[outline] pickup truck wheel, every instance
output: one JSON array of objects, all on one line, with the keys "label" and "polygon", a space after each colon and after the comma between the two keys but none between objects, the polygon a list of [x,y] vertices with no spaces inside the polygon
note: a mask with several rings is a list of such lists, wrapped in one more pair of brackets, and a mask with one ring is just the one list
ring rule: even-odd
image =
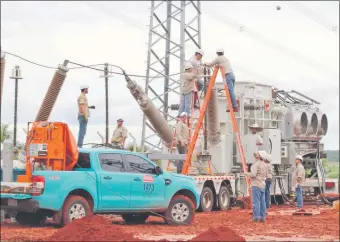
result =
[{"label": "pickup truck wheel", "polygon": [[148,218],[149,216],[150,215],[138,214],[135,215],[131,214],[123,214],[125,215],[121,215],[121,216],[124,220],[126,224],[144,224]]},{"label": "pickup truck wheel", "polygon": [[62,225],[66,225],[72,222],[73,220],[81,218],[86,216],[90,214],[91,213],[91,209],[89,204],[86,200],[86,199],[80,196],[71,196],[66,199],[66,200],[62,209]]},{"label": "pickup truck wheel", "polygon": [[204,212],[208,212],[212,211],[214,204],[214,195],[212,189],[208,187],[204,187],[201,194],[200,199],[200,210]]},{"label": "pickup truck wheel", "polygon": [[229,189],[225,186],[221,186],[218,196],[218,208],[222,211],[228,210],[230,206],[230,194]]},{"label": "pickup truck wheel", "polygon": [[46,216],[45,216],[39,212],[34,213],[22,212],[18,212],[15,217],[15,220],[21,225],[31,225],[35,226],[43,224],[43,223],[46,219]]},{"label": "pickup truck wheel", "polygon": [[187,225],[191,223],[195,215],[195,206],[191,200],[187,197],[183,195],[177,195],[172,198],[172,199],[169,205],[169,206],[165,212],[165,217],[164,219],[167,224],[172,225]]}]

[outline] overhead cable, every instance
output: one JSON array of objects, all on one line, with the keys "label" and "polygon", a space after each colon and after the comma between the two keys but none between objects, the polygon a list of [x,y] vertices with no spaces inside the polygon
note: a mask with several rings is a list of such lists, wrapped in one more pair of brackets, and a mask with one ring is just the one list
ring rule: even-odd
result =
[{"label": "overhead cable", "polygon": [[337,75],[334,71],[323,64],[317,61],[311,59],[298,52],[283,45],[257,32],[241,24],[236,21],[231,19],[220,13],[208,7],[204,7],[203,10],[204,13],[220,22],[225,24],[241,33],[242,33],[260,41],[264,44],[275,48],[296,59],[304,62],[308,65],[314,69],[319,69],[321,68],[328,72],[327,73],[331,72]]}]

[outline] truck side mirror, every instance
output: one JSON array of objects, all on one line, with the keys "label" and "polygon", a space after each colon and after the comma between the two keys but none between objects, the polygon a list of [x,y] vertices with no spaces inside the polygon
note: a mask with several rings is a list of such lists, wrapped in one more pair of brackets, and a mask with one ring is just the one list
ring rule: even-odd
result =
[{"label": "truck side mirror", "polygon": [[161,175],[163,172],[161,168],[162,167],[157,166],[156,165],[155,170],[156,175]]}]

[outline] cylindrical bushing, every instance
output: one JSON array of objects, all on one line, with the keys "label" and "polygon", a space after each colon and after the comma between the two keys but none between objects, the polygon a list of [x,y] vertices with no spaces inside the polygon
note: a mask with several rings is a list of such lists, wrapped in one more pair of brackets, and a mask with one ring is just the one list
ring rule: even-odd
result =
[{"label": "cylindrical bushing", "polygon": [[173,130],[155,106],[149,99],[143,90],[143,88],[139,86],[136,82],[129,79],[127,79],[127,86],[130,90],[131,93],[137,102],[140,106],[141,109],[148,119],[157,133],[163,141],[164,143],[167,147],[171,146],[172,140]]},{"label": "cylindrical bushing", "polygon": [[0,96],[0,107],[2,103],[2,99],[3,89],[4,81],[5,65],[5,54],[2,50],[1,52],[1,84],[0,89],[1,87]]},{"label": "cylindrical bushing", "polygon": [[66,74],[68,70],[66,66],[68,61],[65,61],[63,65],[59,65],[57,71],[56,71],[51,83],[45,96],[39,111],[36,117],[35,121],[48,121],[50,115],[54,106],[61,89],[64,82],[66,78]]},{"label": "cylindrical bushing", "polygon": [[208,124],[207,122],[208,140],[212,143],[210,144],[216,145],[220,140],[220,126],[218,104],[217,92],[216,88],[213,88],[212,91],[210,99],[208,103],[207,112],[207,116]]}]

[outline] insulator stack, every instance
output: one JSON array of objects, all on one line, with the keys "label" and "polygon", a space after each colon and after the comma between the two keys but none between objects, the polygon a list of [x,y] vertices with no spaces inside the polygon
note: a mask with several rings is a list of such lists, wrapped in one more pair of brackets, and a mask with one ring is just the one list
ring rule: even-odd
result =
[{"label": "insulator stack", "polygon": [[137,82],[131,80],[128,76],[126,76],[127,86],[129,89],[131,93],[150,122],[155,130],[163,141],[164,143],[167,147],[171,146],[172,141],[173,129],[169,126],[167,122],[156,107],[155,106],[149,99],[143,90],[143,88],[136,83]]},{"label": "insulator stack", "polygon": [[0,107],[2,103],[3,85],[4,81],[5,63],[5,54],[2,50],[1,53],[1,84],[0,99]]},{"label": "insulator stack", "polygon": [[69,61],[65,61],[63,65],[59,65],[57,71],[56,71],[51,83],[45,96],[39,111],[36,117],[35,121],[48,121],[50,115],[54,106],[61,89],[62,86],[65,80],[68,69],[66,66],[68,62]]},{"label": "insulator stack", "polygon": [[215,87],[212,90],[212,91],[210,99],[208,103],[207,113],[207,117],[208,123],[207,122],[208,139],[211,144],[214,145],[218,144],[220,141],[220,126],[219,115],[218,104],[217,91]]}]

